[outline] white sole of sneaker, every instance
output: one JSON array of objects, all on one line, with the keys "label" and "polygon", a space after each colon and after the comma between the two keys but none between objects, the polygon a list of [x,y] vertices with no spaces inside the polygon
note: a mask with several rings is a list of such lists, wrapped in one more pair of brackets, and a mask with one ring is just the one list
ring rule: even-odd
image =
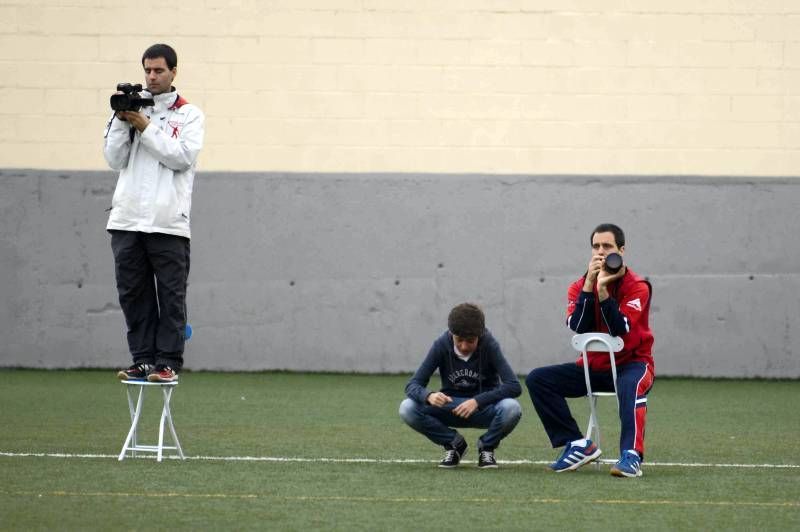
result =
[{"label": "white sole of sneaker", "polygon": [[602,453],[601,449],[598,448],[595,452],[590,455],[585,456],[584,458],[567,468],[559,470],[552,470],[558,473],[569,471],[574,471],[586,464],[591,462],[597,459]]},{"label": "white sole of sneaker", "polygon": [[155,375],[150,374],[147,378],[148,383],[149,382],[158,383],[163,383],[174,382],[178,381],[178,376],[173,377],[175,378],[169,379],[165,379],[161,378],[156,375]]},{"label": "white sole of sneaker", "polygon": [[623,477],[628,478],[632,478],[641,477],[642,473],[641,469],[637,470],[636,474],[631,474],[612,467],[610,474],[613,476],[623,478]]},{"label": "white sole of sneaker", "polygon": [[117,378],[122,381],[130,380],[135,381],[143,381],[147,379],[143,377],[139,378],[134,377],[130,377],[123,371],[121,371],[117,373]]}]

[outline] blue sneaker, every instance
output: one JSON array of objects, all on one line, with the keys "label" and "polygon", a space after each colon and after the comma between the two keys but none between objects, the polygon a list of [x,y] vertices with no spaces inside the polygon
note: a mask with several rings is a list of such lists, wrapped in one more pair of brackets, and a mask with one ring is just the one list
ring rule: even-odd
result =
[{"label": "blue sneaker", "polygon": [[558,460],[549,466],[554,472],[559,472],[575,470],[583,465],[592,461],[600,456],[602,452],[592,440],[587,440],[586,446],[580,446],[569,444],[565,446],[564,450]]},{"label": "blue sneaker", "polygon": [[638,477],[642,476],[641,465],[641,459],[634,451],[627,451],[622,454],[620,459],[611,469],[611,475],[619,477]]}]

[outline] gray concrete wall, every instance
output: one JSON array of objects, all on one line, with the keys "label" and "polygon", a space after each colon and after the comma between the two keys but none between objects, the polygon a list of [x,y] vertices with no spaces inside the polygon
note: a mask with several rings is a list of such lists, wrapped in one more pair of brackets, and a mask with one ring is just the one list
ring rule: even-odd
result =
[{"label": "gray concrete wall", "polygon": [[[564,322],[565,287],[584,270],[589,256],[589,233],[596,223],[612,220],[627,232],[626,261],[636,272],[649,277],[654,286],[652,314],[658,375],[800,377],[800,250],[795,233],[800,224],[800,181],[795,178],[510,176],[495,175],[199,173],[194,197],[189,312],[196,336],[187,344],[187,369],[259,370],[269,369],[382,372],[413,371],[435,336],[445,328],[447,310],[460,301],[476,301],[484,306],[489,324],[518,374],[540,365],[573,359]],[[123,321],[114,286],[112,257],[104,227],[116,178],[112,172],[5,170],[0,172],[0,365],[44,368],[113,367],[128,364]]]}]

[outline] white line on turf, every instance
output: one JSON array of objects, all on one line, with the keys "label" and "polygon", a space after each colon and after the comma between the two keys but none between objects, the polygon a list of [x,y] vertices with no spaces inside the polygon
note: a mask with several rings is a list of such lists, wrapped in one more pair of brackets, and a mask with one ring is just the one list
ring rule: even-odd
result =
[{"label": "white line on turf", "polygon": [[[282,457],[256,456],[186,456],[187,460],[212,461],[274,462],[299,463],[361,463],[384,464],[424,463],[434,463],[439,460],[415,459],[378,459],[370,458]],[[667,467],[695,467],[718,468],[762,468],[785,469],[800,469],[800,464],[746,464],[712,463],[651,462],[646,462],[646,466]],[[20,457],[82,459],[117,459],[119,455],[103,454],[69,453],[19,452],[0,451],[0,456],[9,457]],[[521,459],[523,460],[498,460],[499,464],[520,465],[548,465],[550,461]],[[171,456],[164,458],[177,459],[179,457]],[[144,458],[156,458],[153,456],[147,456]]]}]

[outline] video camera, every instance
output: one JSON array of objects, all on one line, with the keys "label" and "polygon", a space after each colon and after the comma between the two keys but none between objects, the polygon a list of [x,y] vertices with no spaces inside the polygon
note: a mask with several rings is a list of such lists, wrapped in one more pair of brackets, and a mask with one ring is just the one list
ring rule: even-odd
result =
[{"label": "video camera", "polygon": [[114,94],[110,97],[110,103],[111,107],[115,112],[124,111],[137,111],[143,107],[153,106],[154,102],[153,98],[144,98],[139,94],[142,90],[142,84],[119,83],[117,86],[118,93]]}]

